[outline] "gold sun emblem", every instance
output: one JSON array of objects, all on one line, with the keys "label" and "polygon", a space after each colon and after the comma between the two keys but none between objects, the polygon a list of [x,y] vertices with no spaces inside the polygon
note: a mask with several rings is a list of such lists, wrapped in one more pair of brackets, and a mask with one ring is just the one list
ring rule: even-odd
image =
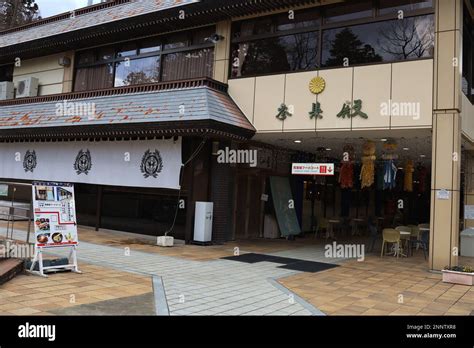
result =
[{"label": "gold sun emblem", "polygon": [[314,94],[319,94],[323,92],[325,88],[325,80],[321,77],[314,77],[310,82],[309,87],[310,91]]}]

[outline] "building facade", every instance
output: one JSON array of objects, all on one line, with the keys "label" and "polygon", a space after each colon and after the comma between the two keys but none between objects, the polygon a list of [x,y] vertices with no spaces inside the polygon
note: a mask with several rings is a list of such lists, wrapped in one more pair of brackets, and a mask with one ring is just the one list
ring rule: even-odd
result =
[{"label": "building facade", "polygon": [[[262,237],[273,213],[278,210],[276,197],[292,197],[299,232],[314,231],[322,221],[336,215],[348,219],[376,216],[388,227],[399,217],[404,224],[430,223],[430,269],[457,264],[460,229],[470,226],[470,220],[464,220],[463,209],[474,201],[472,180],[474,132],[473,2],[466,0],[370,0],[364,1],[268,0],[185,0],[181,1],[115,0],[45,19],[0,33],[0,81],[13,81],[16,98],[0,101],[1,180],[54,180],[76,183],[79,224],[156,235],[170,233],[189,242],[193,239],[194,204],[198,201],[214,202],[213,240],[218,244],[238,238]],[[337,177],[293,176],[292,163],[316,163],[336,163]],[[351,174],[347,183],[342,174],[348,167]],[[392,168],[399,175],[387,179]]]}]

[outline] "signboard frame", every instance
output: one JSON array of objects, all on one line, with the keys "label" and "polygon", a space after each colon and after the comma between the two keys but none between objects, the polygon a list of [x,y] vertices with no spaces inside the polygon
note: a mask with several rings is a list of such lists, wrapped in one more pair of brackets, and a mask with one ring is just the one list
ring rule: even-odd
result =
[{"label": "signboard frame", "polygon": [[[46,277],[45,271],[56,269],[65,269],[70,270],[76,273],[83,273],[78,269],[77,252],[78,240],[74,193],[74,185],[66,183],[46,182],[32,182],[32,197],[35,243],[35,255],[29,270],[31,273]],[[43,261],[43,252],[48,249],[53,249],[55,248],[70,248],[70,252],[68,258],[68,263],[64,265],[58,265],[45,267]],[[39,271],[35,271],[34,268],[37,262]]]}]

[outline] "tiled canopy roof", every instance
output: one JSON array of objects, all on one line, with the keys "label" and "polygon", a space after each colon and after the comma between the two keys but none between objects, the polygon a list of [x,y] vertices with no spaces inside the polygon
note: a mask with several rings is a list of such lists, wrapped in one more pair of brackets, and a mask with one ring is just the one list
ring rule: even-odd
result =
[{"label": "tiled canopy roof", "polygon": [[23,29],[5,33],[0,33],[0,47],[6,47],[12,45],[35,40],[55,35],[62,34],[100,25],[123,19],[182,6],[200,2],[200,0],[132,0],[119,5],[108,7],[95,11],[75,15],[73,18],[67,14],[64,19],[57,21],[57,20],[38,26],[27,27]]},{"label": "tiled canopy roof", "polygon": [[[142,124],[157,127],[161,124],[174,125],[173,129],[189,125],[196,121],[210,121],[244,131],[244,133],[253,135],[255,129],[227,93],[209,87],[203,84],[197,87],[183,88],[133,93],[124,93],[102,96],[94,96],[87,98],[76,98],[69,100],[62,98],[48,101],[7,105],[0,105],[0,134],[13,131],[20,133],[25,130],[41,133],[49,129],[74,128],[79,132],[82,127],[101,127],[104,131],[118,125],[122,129]],[[72,105],[82,107],[86,111],[95,109],[95,114],[90,116],[79,109],[74,112],[68,112]]]}]

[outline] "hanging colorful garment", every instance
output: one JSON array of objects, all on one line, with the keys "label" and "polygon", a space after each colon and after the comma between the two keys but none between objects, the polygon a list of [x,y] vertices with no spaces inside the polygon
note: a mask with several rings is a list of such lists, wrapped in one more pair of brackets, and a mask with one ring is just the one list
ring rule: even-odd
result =
[{"label": "hanging colorful garment", "polygon": [[388,160],[384,162],[384,188],[385,190],[389,189],[390,190],[396,187],[396,178],[397,168],[395,165],[393,160]]},{"label": "hanging colorful garment", "polygon": [[361,172],[360,171],[361,188],[369,187],[373,185],[374,182],[375,164],[374,164],[376,157],[375,155],[376,149],[375,143],[371,141],[367,141],[363,146],[363,152]]},{"label": "hanging colorful garment", "polygon": [[346,144],[343,148],[343,156],[340,169],[339,176],[339,183],[341,188],[344,189],[349,188],[353,188],[354,184],[354,167],[353,163],[354,155],[354,148],[351,144]]},{"label": "hanging colorful garment", "polygon": [[353,188],[354,184],[353,176],[354,172],[354,167],[352,163],[350,162],[344,162],[346,163],[342,163],[340,170],[339,179],[340,186],[342,189],[349,188]]},{"label": "hanging colorful garment", "polygon": [[413,181],[414,165],[412,160],[407,160],[405,167],[404,184],[404,191],[409,192],[413,192]]},{"label": "hanging colorful garment", "polygon": [[389,139],[383,144],[384,154],[381,156],[384,160],[384,190],[393,190],[396,186],[397,168],[394,162],[394,160],[398,159],[398,155],[395,152],[397,148],[397,144],[394,139]]}]

